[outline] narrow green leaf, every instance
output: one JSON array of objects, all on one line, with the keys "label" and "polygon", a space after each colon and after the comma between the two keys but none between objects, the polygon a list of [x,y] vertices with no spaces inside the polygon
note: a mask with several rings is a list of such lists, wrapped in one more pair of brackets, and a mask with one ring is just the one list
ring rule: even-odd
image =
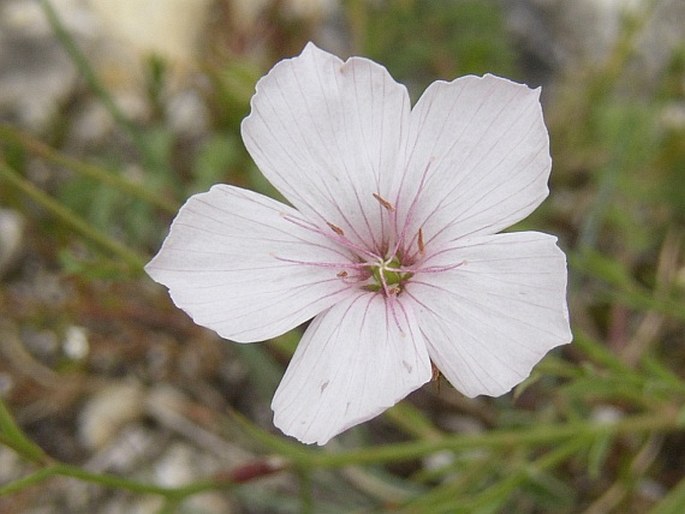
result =
[{"label": "narrow green leaf", "polygon": [[53,215],[61,222],[101,248],[116,255],[129,265],[132,270],[140,272],[145,264],[146,260],[135,252],[107,235],[91,226],[88,222],[81,218],[32,184],[0,159],[0,179],[4,180],[19,190]]},{"label": "narrow green leaf", "polygon": [[34,462],[45,462],[49,460],[48,456],[44,452],[41,448],[28,438],[17,424],[0,397],[0,435],[2,435],[2,442],[10,447],[25,458]]}]

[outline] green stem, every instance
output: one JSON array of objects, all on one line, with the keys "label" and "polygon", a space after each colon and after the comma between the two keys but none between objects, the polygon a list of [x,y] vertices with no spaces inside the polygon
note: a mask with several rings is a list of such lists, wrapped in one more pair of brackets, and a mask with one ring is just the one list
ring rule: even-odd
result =
[{"label": "green stem", "polygon": [[[498,452],[496,457],[483,458],[479,457],[473,459],[467,464],[455,461],[450,465],[438,470],[432,470],[427,473],[425,468],[414,476],[424,481],[432,479],[441,482],[428,491],[417,496],[405,505],[404,511],[409,512],[415,511],[424,512],[431,512],[430,507],[448,501],[454,504],[454,499],[466,495],[471,491],[475,491],[479,483],[483,483],[487,475],[496,475],[502,468],[502,462],[508,460],[509,455]],[[463,471],[468,468],[468,472]],[[449,475],[449,479],[444,478]],[[419,510],[420,506],[424,510]]]},{"label": "green stem", "polygon": [[575,330],[573,343],[585,353],[590,359],[612,371],[618,376],[636,378],[640,381],[643,381],[642,377],[623,362],[603,344],[593,339],[580,330]]},{"label": "green stem", "polygon": [[612,423],[603,423],[590,420],[538,425],[506,430],[494,430],[478,434],[460,434],[442,437],[438,439],[422,440],[337,452],[325,452],[285,440],[269,433],[258,427],[236,412],[231,412],[231,419],[239,424],[251,436],[260,443],[302,467],[338,468],[351,465],[407,461],[444,450],[456,451],[469,450],[476,448],[511,448],[516,446],[539,445],[562,442],[567,439],[581,438],[592,439],[603,436],[618,436],[623,434],[676,431],[685,428],[685,416],[679,416],[676,408],[631,416]]},{"label": "green stem", "polygon": [[113,100],[105,88],[101,84],[85,56],[75,43],[73,39],[65,28],[54,8],[48,0],[41,0],[40,4],[53,31],[62,46],[69,55],[77,69],[82,75],[86,81],[89,87],[97,96],[116,122],[125,128],[135,143],[141,147],[139,134],[138,130],[132,122],[126,117]]},{"label": "green stem", "polygon": [[10,447],[20,455],[28,460],[38,463],[44,463],[48,461],[48,458],[41,448],[31,441],[18,426],[14,419],[2,400],[0,398],[0,443]]},{"label": "green stem", "polygon": [[310,514],[314,512],[314,508],[312,493],[311,471],[304,467],[297,468],[297,473],[299,480],[300,511],[303,514]]},{"label": "green stem", "polygon": [[508,475],[498,483],[491,486],[485,491],[471,502],[463,506],[475,510],[479,507],[492,504],[492,502],[497,500],[506,501],[506,498],[528,480],[533,480],[543,472],[560,464],[572,456],[586,444],[585,440],[579,438],[566,441],[565,444],[548,452],[532,463],[520,466],[519,469]]},{"label": "green stem", "polygon": [[[456,474],[428,492],[419,496],[404,506],[402,512],[455,512],[455,498],[459,508],[458,512],[480,512],[483,507],[505,502],[510,495],[528,480],[536,480],[544,471],[557,466],[586,445],[587,441],[579,438],[567,441],[562,445],[548,451],[533,462],[515,462],[510,466],[506,464],[515,457],[498,451],[493,453],[488,461],[473,461],[467,468],[462,462],[458,471],[454,465],[447,469]],[[484,490],[476,492],[482,486],[484,477],[488,474],[500,475],[501,479],[486,486]]]},{"label": "green stem", "polygon": [[138,271],[142,269],[146,261],[136,253],[90,225],[84,220],[52,198],[37,188],[4,162],[0,159],[0,177],[28,196],[65,224],[80,234],[85,238],[93,242],[105,250],[117,255],[134,270]]},{"label": "green stem", "polygon": [[222,487],[231,487],[232,483],[225,481],[220,482],[211,480],[194,482],[177,488],[171,488],[142,482],[110,474],[94,473],[78,467],[60,463],[45,467],[27,476],[0,487],[0,496],[15,493],[26,488],[56,476],[75,478],[85,482],[91,483],[110,488],[121,489],[140,494],[152,494],[171,499],[179,500],[197,493]]},{"label": "green stem", "polygon": [[143,493],[159,495],[169,498],[181,499],[197,493],[217,488],[219,485],[224,486],[231,486],[232,484],[226,481],[221,483],[211,480],[200,481],[191,483],[181,487],[173,488],[152,484],[142,483],[131,479],[109,474],[102,474],[90,472],[79,467],[64,464],[60,464],[53,467],[56,475],[70,477],[107,487],[126,490],[137,493]]},{"label": "green stem", "polygon": [[623,434],[676,431],[685,427],[685,419],[679,419],[675,411],[660,414],[656,413],[627,417],[615,423],[602,423],[590,421],[540,425],[511,430],[496,430],[479,434],[467,435],[461,434],[442,438],[438,440],[423,440],[334,453],[314,452],[292,456],[293,460],[299,458],[303,463],[302,458],[310,466],[333,468],[354,464],[393,462],[418,458],[442,450],[458,451],[480,447],[497,448],[509,448],[519,445],[548,444],[576,438],[594,438],[606,435],[617,436]]},{"label": "green stem", "polygon": [[38,484],[56,475],[55,470],[55,466],[50,466],[41,469],[29,475],[17,480],[5,484],[0,487],[0,497],[3,496],[13,494],[31,486]]},{"label": "green stem", "polygon": [[161,197],[146,189],[141,185],[123,178],[115,172],[90,164],[82,162],[59,152],[28,134],[8,125],[0,124],[0,138],[19,145],[28,151],[57,165],[62,166],[82,175],[91,178],[125,193],[138,198],[170,214],[175,214],[179,208],[176,204]]},{"label": "green stem", "polygon": [[408,402],[401,402],[389,409],[384,413],[385,417],[390,420],[399,428],[409,435],[417,439],[431,439],[435,440],[443,437],[443,432],[435,427],[431,421],[418,409]]},{"label": "green stem", "polygon": [[642,358],[641,363],[642,367],[645,371],[658,378],[662,382],[669,385],[671,387],[682,394],[685,394],[685,382],[671,370],[664,365],[659,359],[652,355],[647,355]]}]

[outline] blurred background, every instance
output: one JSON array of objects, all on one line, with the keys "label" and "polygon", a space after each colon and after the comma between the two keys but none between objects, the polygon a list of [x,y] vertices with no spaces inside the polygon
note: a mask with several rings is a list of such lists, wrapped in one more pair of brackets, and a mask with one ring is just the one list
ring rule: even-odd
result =
[{"label": "blurred background", "polygon": [[[388,512],[625,513],[680,514],[685,511],[685,330],[685,2],[678,0],[71,0],[0,0],[0,397],[6,407],[0,429],[0,513],[193,513]],[[545,358],[528,381],[504,398],[467,400],[445,382],[429,384],[388,413],[335,439],[323,452],[281,437],[271,424],[270,399],[301,333],[297,330],[262,345],[236,345],[194,325],[140,269],[157,250],[179,205],[189,196],[222,181],[275,195],[248,157],[238,133],[257,80],[280,59],[298,54],[308,40],[342,57],[361,54],[382,63],[416,100],[430,81],[489,72],[542,88],[543,107],[552,142],[551,197],[515,230],[532,228],[557,235],[570,263],[569,299],[575,342]],[[57,462],[68,466],[40,476],[33,474]],[[108,481],[102,477],[124,477],[131,482]],[[35,485],[16,480],[35,476]],[[341,451],[338,461],[324,458]]]}]

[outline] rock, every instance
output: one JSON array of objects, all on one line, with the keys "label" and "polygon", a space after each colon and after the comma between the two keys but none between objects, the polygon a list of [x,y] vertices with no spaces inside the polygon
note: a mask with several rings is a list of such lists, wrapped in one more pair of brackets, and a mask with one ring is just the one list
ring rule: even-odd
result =
[{"label": "rock", "polygon": [[[211,473],[216,466],[213,458],[197,451],[197,449],[185,443],[175,443],[168,448],[163,456],[158,461],[155,466],[155,476],[158,484],[169,487],[180,487],[211,475]],[[194,495],[183,502],[179,512],[188,512],[208,514],[222,514],[232,512],[231,506],[221,493],[210,491],[200,494]]]},{"label": "rock", "polygon": [[627,26],[627,20],[637,20],[638,30],[634,37],[635,50],[630,71],[643,81],[658,80],[659,72],[666,67],[673,53],[685,38],[685,3],[680,0],[668,0],[656,3],[643,0],[579,0],[571,2],[563,0],[514,0],[502,3],[508,26],[527,57],[524,63],[535,83],[544,83],[556,73],[572,72],[585,66],[603,65],[612,53]]},{"label": "rock", "polygon": [[[38,2],[27,2],[23,0],[8,0],[0,4],[0,118],[7,118],[33,130],[39,130],[47,124],[52,116],[59,101],[67,97],[77,83],[78,75],[75,68],[62,48],[55,43],[52,31]],[[80,34],[84,26],[83,11],[74,0],[61,0],[52,4],[69,15],[64,18],[65,24],[72,34]]]},{"label": "rock", "polygon": [[109,37],[113,40],[118,40],[126,47],[144,57],[154,54],[169,62],[192,66],[198,52],[200,39],[207,22],[208,10],[211,5],[210,0],[167,0],[163,3],[156,0],[118,0],[114,3],[110,0],[89,0],[94,12],[98,14]]},{"label": "rock", "polygon": [[66,330],[62,344],[62,350],[67,357],[72,360],[82,360],[88,355],[90,348],[87,331],[84,327],[74,325],[70,325]]},{"label": "rock", "polygon": [[[91,65],[102,84],[109,92],[121,111],[134,120],[148,115],[143,108],[145,96],[144,84],[148,57],[155,55],[165,60],[177,85],[186,83],[185,72],[194,67],[200,56],[201,42],[212,0],[169,0],[162,2],[154,0],[51,0],[51,4],[62,24]],[[69,97],[78,86],[80,74],[56,37],[39,2],[20,0],[1,0],[0,5],[0,120],[12,122],[36,132],[46,128],[61,101]],[[110,123],[109,114],[101,108],[86,119],[86,124],[98,123],[96,133],[100,135],[107,127],[100,119],[104,113]]]},{"label": "rock", "polygon": [[99,449],[105,446],[117,433],[123,426],[139,418],[143,411],[145,396],[142,386],[135,382],[124,382],[107,386],[92,396],[88,401],[80,414],[79,421],[79,436],[85,447],[92,449]]},{"label": "rock", "polygon": [[0,209],[0,278],[8,271],[17,260],[22,246],[24,229],[25,224],[23,219],[19,214],[14,211],[6,209]]}]

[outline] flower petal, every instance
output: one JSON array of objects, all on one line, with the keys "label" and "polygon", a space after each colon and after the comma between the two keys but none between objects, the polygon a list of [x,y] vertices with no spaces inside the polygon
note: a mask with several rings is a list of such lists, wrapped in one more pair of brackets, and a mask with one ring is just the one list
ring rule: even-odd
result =
[{"label": "flower petal", "polygon": [[277,336],[311,318],[341,299],[350,288],[336,276],[336,269],[306,265],[301,262],[346,262],[347,258],[343,251],[323,236],[292,222],[288,218],[300,216],[294,209],[262,195],[233,186],[217,185],[208,192],[191,197],[179,212],[160,251],[144,269],[154,280],[168,287],[174,303],[189,314],[195,322],[216,331],[222,337],[240,342],[252,342]]},{"label": "flower petal", "polygon": [[497,396],[505,393],[528,376],[536,363],[551,349],[571,341],[566,299],[566,283],[567,277],[565,257],[556,245],[556,237],[534,232],[519,232],[476,237],[461,242],[430,259],[425,265],[442,266],[461,263],[457,268],[440,273],[417,273],[404,292],[419,304],[417,315],[433,361],[455,388],[470,397],[482,394]]},{"label": "flower petal", "polygon": [[431,368],[423,339],[417,328],[412,311],[396,299],[391,308],[380,294],[364,293],[339,303],[315,318],[306,331],[275,394],[272,404],[274,423],[285,433],[307,443],[325,444],[329,439],[349,428],[376,416],[431,379]]},{"label": "flower petal", "polygon": [[[464,76],[449,83],[441,81],[432,83],[418,101],[411,114],[407,174],[400,196],[399,212],[406,213],[412,198],[420,189],[421,200],[412,221],[412,235],[422,228],[428,246],[434,240],[449,241],[472,235],[495,233],[523,219],[535,209],[548,194],[547,182],[551,166],[548,134],[545,126],[539,101],[539,91],[492,75],[482,77]],[[421,186],[421,180],[428,165],[425,181]]]},{"label": "flower petal", "polygon": [[322,227],[327,221],[342,229],[348,238],[369,248],[376,246],[384,235],[381,219],[389,213],[373,195],[387,196],[398,163],[404,162],[400,152],[404,149],[410,104],[406,88],[394,81],[385,68],[367,59],[354,57],[345,62],[309,43],[300,56],[280,62],[257,84],[256,93],[251,102],[251,114],[242,122],[242,134],[246,147],[264,175],[289,201],[310,219],[318,221]]}]

